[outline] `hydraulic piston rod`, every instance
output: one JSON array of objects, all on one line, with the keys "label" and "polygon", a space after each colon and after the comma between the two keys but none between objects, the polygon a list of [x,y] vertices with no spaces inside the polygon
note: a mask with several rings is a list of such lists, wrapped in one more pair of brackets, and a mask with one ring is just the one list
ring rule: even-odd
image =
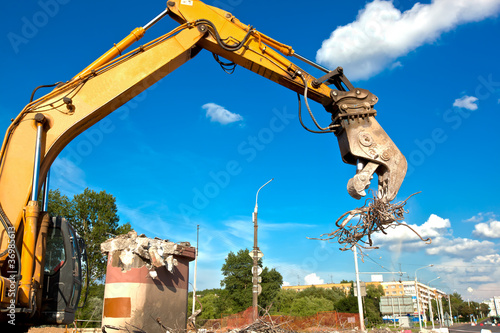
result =
[{"label": "hydraulic piston rod", "polygon": [[25,208],[25,222],[23,236],[21,259],[22,263],[21,274],[22,276],[19,287],[19,302],[24,306],[31,306],[31,291],[35,257],[35,250],[37,230],[37,225],[40,209],[38,203],[38,189],[40,166],[42,141],[43,127],[45,121],[45,117],[42,113],[35,114],[35,120],[37,129],[35,147],[35,155],[33,169],[33,175],[32,188],[30,200]]}]

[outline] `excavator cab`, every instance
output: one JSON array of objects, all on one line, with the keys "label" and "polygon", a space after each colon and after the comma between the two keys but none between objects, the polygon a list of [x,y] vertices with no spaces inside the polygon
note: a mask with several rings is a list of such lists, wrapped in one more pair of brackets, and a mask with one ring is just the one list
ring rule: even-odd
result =
[{"label": "excavator cab", "polygon": [[87,265],[86,261],[85,246],[84,240],[79,236],[71,225],[65,218],[59,217],[51,217],[47,235],[45,266],[44,264],[44,287],[42,297],[42,304],[41,315],[46,322],[53,324],[69,324],[73,322],[80,298],[82,286],[82,265]]}]

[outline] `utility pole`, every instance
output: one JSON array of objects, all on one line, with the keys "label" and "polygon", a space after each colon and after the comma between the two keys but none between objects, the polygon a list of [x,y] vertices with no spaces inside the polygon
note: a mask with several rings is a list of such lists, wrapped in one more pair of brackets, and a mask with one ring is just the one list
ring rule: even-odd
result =
[{"label": "utility pole", "polygon": [[195,265],[194,272],[193,291],[193,300],[192,309],[192,313],[193,315],[195,311],[196,297],[196,289],[197,269],[197,260],[198,254],[199,234],[199,225],[197,225],[197,242],[195,252]]},{"label": "utility pole", "polygon": [[448,301],[449,305],[450,317],[452,325],[453,325],[453,318],[451,306],[451,301],[449,293],[448,295]]},{"label": "utility pole", "polygon": [[419,298],[419,292],[417,275],[417,271],[424,268],[433,267],[433,263],[429,265],[424,267],[417,268],[415,271],[415,289],[416,295],[417,307],[419,322],[419,326],[421,332],[422,330],[422,325],[421,316],[420,318],[421,312]]},{"label": "utility pole", "polygon": [[260,190],[274,179],[274,177],[258,189],[256,196],[256,201],[254,210],[253,214],[254,232],[253,260],[253,265],[252,270],[253,276],[252,280],[253,284],[252,293],[252,318],[254,322],[258,319],[258,302],[259,286],[260,288],[259,281],[258,261],[259,259],[258,236],[258,224],[257,220],[258,210],[258,195]]},{"label": "utility pole", "polygon": [[440,296],[438,295],[437,299],[436,297],[436,302],[438,319],[440,323],[440,329],[442,326],[442,318],[440,310],[441,311],[439,304],[439,302]]},{"label": "utility pole", "polygon": [[[432,302],[432,298],[434,298],[435,294],[435,291],[433,291],[433,297],[431,298],[429,299],[430,309],[430,313],[432,325],[433,331],[435,327],[434,322],[433,307]],[[433,279],[427,283],[430,287],[430,283],[433,281],[440,279],[441,277],[438,276],[437,278]],[[439,309],[438,310],[439,312]]]},{"label": "utility pole", "polygon": [[361,289],[359,277],[358,263],[357,258],[357,247],[355,246],[354,245],[353,249],[355,265],[356,281],[358,304],[360,323],[360,330],[361,332],[365,332],[364,319],[363,311],[363,307],[361,295]]},{"label": "utility pole", "polygon": [[440,322],[442,326],[444,323],[444,313],[442,303],[442,298],[440,295],[439,300],[439,304],[441,316],[441,319]]},{"label": "utility pole", "polygon": [[429,301],[430,307],[430,313],[432,325],[432,329],[434,330],[435,329],[434,320],[433,310],[432,297]]}]

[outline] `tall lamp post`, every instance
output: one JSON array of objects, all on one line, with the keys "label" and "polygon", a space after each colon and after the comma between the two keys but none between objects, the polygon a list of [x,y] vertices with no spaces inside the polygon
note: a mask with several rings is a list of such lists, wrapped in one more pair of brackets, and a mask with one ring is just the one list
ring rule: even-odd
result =
[{"label": "tall lamp post", "polygon": [[192,314],[196,313],[195,312],[196,298],[196,289],[197,269],[197,260],[198,254],[199,234],[199,225],[197,225],[197,240],[195,252],[195,261],[194,276],[193,295]]},{"label": "tall lamp post", "polygon": [[[434,320],[433,312],[432,299],[430,299],[430,313],[432,325],[432,329],[434,330],[435,329]],[[428,282],[428,283],[430,287],[430,283],[435,280],[440,279],[440,277],[436,277],[438,278],[432,279],[432,280]]]},{"label": "tall lamp post", "polygon": [[252,318],[255,323],[258,317],[258,297],[259,289],[258,291],[259,285],[258,278],[259,274],[258,269],[258,263],[259,257],[258,255],[259,251],[257,238],[258,232],[258,224],[257,220],[258,210],[258,195],[261,189],[273,180],[273,178],[267,182],[259,188],[256,194],[256,201],[254,210],[253,214],[254,232],[253,260],[252,275],[253,288],[252,289]]},{"label": "tall lamp post", "polygon": [[361,332],[365,332],[364,318],[363,311],[363,306],[361,292],[361,287],[360,285],[359,274],[357,256],[357,248],[355,245],[353,248],[355,266],[356,280],[357,296],[358,302],[358,306],[360,322],[360,330]]},{"label": "tall lamp post", "polygon": [[430,267],[433,267],[433,264],[430,264],[430,265],[418,268],[415,271],[415,287],[416,295],[417,307],[419,322],[419,326],[421,332],[422,330],[422,324],[420,315],[421,313],[419,298],[418,286],[417,273],[418,270]]}]

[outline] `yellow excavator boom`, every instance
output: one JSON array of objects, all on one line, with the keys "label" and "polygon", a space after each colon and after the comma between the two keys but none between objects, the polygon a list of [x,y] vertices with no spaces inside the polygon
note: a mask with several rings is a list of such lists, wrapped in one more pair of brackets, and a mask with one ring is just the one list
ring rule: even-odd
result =
[{"label": "yellow excavator boom", "polygon": [[[40,310],[35,299],[43,285],[43,255],[34,251],[44,229],[39,228],[42,216],[37,200],[49,168],[63,148],[74,138],[196,55],[200,50],[205,49],[302,95],[323,105],[332,116],[332,123],[324,127],[319,126],[312,132],[332,132],[337,136],[343,161],[357,166],[356,175],[348,182],[348,191],[354,198],[360,198],[368,187],[373,173],[379,176],[379,192],[388,202],[395,198],[406,172],[406,160],[375,119],[374,106],[378,98],[367,90],[353,87],[340,68],[330,71],[296,54],[293,49],[242,23],[230,13],[195,0],[172,0],[167,2],[167,9],[152,21],[168,15],[180,24],[176,29],[127,53],[125,49],[142,37],[151,24],[135,30],[128,36],[66,83],[61,84],[48,94],[29,103],[13,121],[6,133],[0,153],[0,262],[3,274],[0,278],[0,309],[5,309],[13,303],[20,311],[31,315]],[[8,293],[10,282],[6,266],[12,256],[21,267],[19,285],[15,293]],[[314,78],[286,57],[292,56],[324,71],[324,77]],[[164,116],[153,112],[146,116],[152,120]],[[12,237],[16,246],[12,247]]]}]

